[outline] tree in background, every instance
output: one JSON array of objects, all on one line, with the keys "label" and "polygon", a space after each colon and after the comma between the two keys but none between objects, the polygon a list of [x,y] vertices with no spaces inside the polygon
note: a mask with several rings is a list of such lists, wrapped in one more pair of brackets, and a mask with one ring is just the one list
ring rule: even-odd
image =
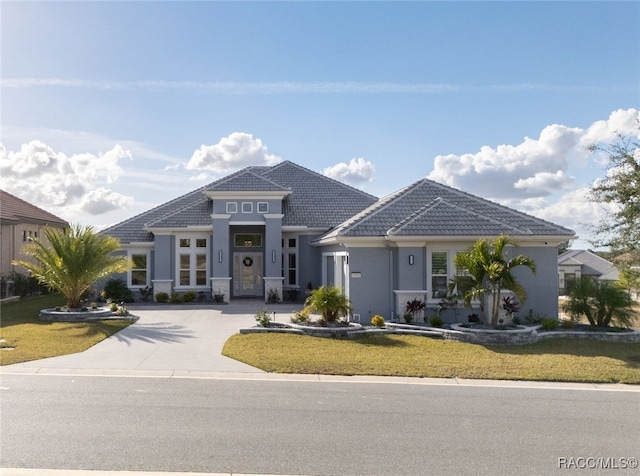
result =
[{"label": "tree in background", "polygon": [[[591,199],[599,203],[616,205],[616,211],[607,215],[594,229],[597,237],[592,244],[610,248],[614,262],[622,268],[640,265],[640,136],[624,136],[619,134],[616,142],[604,148],[594,144],[588,148],[593,152],[603,152],[607,157],[606,177],[595,181],[591,188]],[[640,133],[640,119],[637,127]]]},{"label": "tree in background", "polygon": [[68,309],[81,307],[83,293],[99,279],[111,274],[124,271],[127,267],[127,257],[112,255],[120,246],[119,241],[111,236],[95,234],[92,227],[83,227],[76,225],[63,230],[53,229],[46,229],[45,234],[48,244],[37,239],[33,239],[23,250],[24,254],[34,257],[37,263],[22,261],[14,261],[14,264],[22,266],[31,272],[33,277],[51,289],[58,291],[66,297]]}]

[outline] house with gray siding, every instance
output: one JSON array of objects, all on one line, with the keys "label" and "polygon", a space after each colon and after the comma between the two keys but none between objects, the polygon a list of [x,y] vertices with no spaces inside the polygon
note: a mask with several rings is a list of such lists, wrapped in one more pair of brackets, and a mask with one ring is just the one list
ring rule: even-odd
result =
[{"label": "house with gray siding", "polygon": [[577,280],[583,277],[590,277],[595,280],[616,282],[620,279],[620,273],[614,264],[604,258],[589,250],[569,250],[558,256],[559,290],[560,294],[567,294],[571,289]]},{"label": "house with gray siding", "polygon": [[537,264],[537,273],[516,269],[517,277],[528,293],[526,309],[542,315],[557,316],[558,279],[557,245],[574,237],[574,231],[424,178],[381,199],[286,160],[274,166],[248,167],[102,231],[121,240],[122,252],[130,256],[132,267],[123,277],[132,291],[152,285],[154,294],[193,291],[210,298],[214,294],[224,295],[224,301],[243,298],[297,297],[302,302],[307,287],[331,284],[342,287],[353,303],[353,319],[367,324],[375,313],[391,319],[404,314],[406,302],[415,298],[422,299],[433,309],[445,295],[448,281],[458,272],[453,265],[456,253],[464,251],[478,239],[508,234],[521,245],[509,252],[531,256]]}]

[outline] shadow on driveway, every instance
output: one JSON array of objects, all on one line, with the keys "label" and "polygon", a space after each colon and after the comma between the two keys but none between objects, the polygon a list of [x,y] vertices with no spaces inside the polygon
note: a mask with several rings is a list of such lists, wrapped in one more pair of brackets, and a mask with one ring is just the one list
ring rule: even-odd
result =
[{"label": "shadow on driveway", "polygon": [[195,337],[194,332],[187,327],[183,325],[174,324],[162,322],[154,322],[150,323],[133,325],[115,334],[111,337],[125,343],[130,346],[136,341],[141,341],[151,343],[182,343],[186,339],[192,339]]}]

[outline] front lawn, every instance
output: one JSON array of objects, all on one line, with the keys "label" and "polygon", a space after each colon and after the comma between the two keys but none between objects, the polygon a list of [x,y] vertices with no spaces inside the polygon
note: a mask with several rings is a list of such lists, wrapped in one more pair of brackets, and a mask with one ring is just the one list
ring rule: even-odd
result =
[{"label": "front lawn", "polygon": [[626,383],[640,384],[640,343],[616,343],[562,339],[545,340],[534,344],[515,346],[487,346],[447,341],[415,336],[383,335],[349,340],[271,333],[234,335],[225,344],[222,354],[268,372],[310,374],[399,376],[513,380]]},{"label": "front lawn", "polygon": [[41,309],[65,305],[65,300],[62,296],[54,294],[29,298],[15,302],[3,304],[0,311],[0,338],[5,340],[0,342],[0,365],[6,365],[50,357],[75,353],[83,351],[131,324],[131,320],[117,320],[82,322],[53,322],[41,321],[38,316]]}]

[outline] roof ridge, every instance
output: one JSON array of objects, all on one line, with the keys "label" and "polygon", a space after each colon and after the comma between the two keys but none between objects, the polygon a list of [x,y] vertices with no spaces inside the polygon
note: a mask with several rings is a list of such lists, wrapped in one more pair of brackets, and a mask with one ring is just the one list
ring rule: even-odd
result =
[{"label": "roof ridge", "polygon": [[381,198],[380,199],[352,217],[336,227],[336,230],[347,231],[358,225],[363,219],[372,217],[381,212],[393,204],[399,198],[403,195],[405,191],[411,188],[414,184],[412,184]]},{"label": "roof ridge", "polygon": [[319,176],[327,180],[331,181],[344,187],[346,187],[367,197],[368,198],[373,198],[377,200],[379,199],[378,197],[368,193],[358,188],[313,170],[296,163],[288,160],[283,160],[285,161],[280,162],[265,170],[262,174],[266,174],[270,172],[278,169],[285,165],[293,166],[299,169]]},{"label": "roof ridge", "polygon": [[425,212],[436,207],[443,201],[442,197],[437,197],[421,207],[417,210],[409,215],[393,226],[387,230],[386,234],[392,234],[393,232],[400,231],[404,227],[415,220],[418,216],[422,216]]}]

